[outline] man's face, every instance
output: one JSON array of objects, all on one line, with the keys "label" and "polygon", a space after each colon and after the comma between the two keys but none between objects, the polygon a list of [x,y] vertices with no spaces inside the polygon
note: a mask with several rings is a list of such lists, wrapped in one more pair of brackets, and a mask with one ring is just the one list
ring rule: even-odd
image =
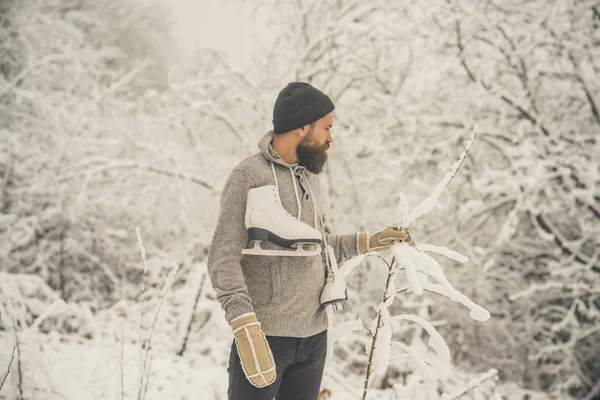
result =
[{"label": "man's face", "polygon": [[308,132],[301,140],[297,147],[296,151],[299,163],[307,168],[311,173],[319,174],[322,170],[327,160],[328,155],[327,152],[332,141],[331,130],[333,123],[333,115],[330,113],[318,120],[317,120],[312,128],[308,128]]}]

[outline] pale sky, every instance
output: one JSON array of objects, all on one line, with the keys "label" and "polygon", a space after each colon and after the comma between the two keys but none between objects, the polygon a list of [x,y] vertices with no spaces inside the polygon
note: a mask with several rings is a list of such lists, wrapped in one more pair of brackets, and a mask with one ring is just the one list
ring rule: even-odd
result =
[{"label": "pale sky", "polygon": [[267,8],[261,7],[253,16],[251,15],[258,2],[250,0],[161,0],[172,10],[175,17],[176,33],[180,46],[184,52],[192,49],[197,46],[207,46],[216,48],[227,53],[234,66],[245,68],[251,61],[253,53],[260,51],[257,41],[268,47],[270,46],[276,33],[275,29],[267,25]]}]

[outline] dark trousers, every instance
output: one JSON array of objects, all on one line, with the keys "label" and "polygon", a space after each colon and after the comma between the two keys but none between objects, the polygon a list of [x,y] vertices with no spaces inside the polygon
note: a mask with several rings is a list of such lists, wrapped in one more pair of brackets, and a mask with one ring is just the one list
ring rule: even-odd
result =
[{"label": "dark trousers", "polygon": [[228,371],[229,377],[228,400],[273,400],[274,396],[276,400],[317,400],[322,378],[327,349],[327,330],[313,336],[305,338],[299,338],[272,336],[266,336],[275,360],[277,377],[274,383],[262,388],[255,387],[247,380],[242,369],[238,353],[234,341],[231,348]]}]

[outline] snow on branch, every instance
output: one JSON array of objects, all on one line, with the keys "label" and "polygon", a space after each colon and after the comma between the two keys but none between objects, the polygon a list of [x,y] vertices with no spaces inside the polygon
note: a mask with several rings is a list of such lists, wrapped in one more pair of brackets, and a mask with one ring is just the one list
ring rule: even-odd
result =
[{"label": "snow on branch", "polygon": [[458,291],[454,289],[449,289],[443,285],[428,283],[425,287],[426,290],[440,294],[446,296],[452,300],[460,303],[466,307],[470,309],[469,316],[473,319],[477,321],[483,322],[487,321],[490,317],[489,311],[482,307],[476,304],[465,295]]},{"label": "snow on branch", "polygon": [[[392,252],[396,257],[398,263],[407,269],[408,288],[417,295],[421,295],[424,289],[433,292],[443,295],[454,301],[461,303],[470,310],[470,317],[475,320],[483,322],[490,318],[490,314],[487,310],[471,301],[468,297],[453,287],[445,275],[443,270],[437,261],[432,257],[422,252],[415,246],[411,246],[405,243],[400,243],[392,246]],[[438,284],[430,283],[427,277],[432,277],[440,283]]]},{"label": "snow on branch", "polygon": [[510,301],[515,301],[521,298],[531,296],[539,292],[546,292],[555,289],[577,291],[582,291],[592,293],[600,293],[600,290],[597,289],[588,284],[579,282],[571,283],[556,281],[549,281],[541,284],[535,283],[532,284],[525,289],[507,296]]},{"label": "snow on branch", "polygon": [[416,249],[423,252],[427,252],[441,255],[447,258],[452,259],[463,264],[469,261],[467,257],[455,251],[449,249],[445,247],[437,246],[429,244],[416,244]]},{"label": "snow on branch", "polygon": [[442,180],[436,187],[431,194],[420,203],[406,218],[402,220],[402,227],[409,227],[416,219],[429,213],[435,206],[438,202],[440,196],[456,174],[469,152],[475,140],[478,130],[478,126],[475,125],[472,136],[467,144],[466,148],[461,155],[458,161],[453,166],[449,173],[448,171]]},{"label": "snow on branch", "polygon": [[329,329],[328,332],[327,342],[327,346],[326,365],[333,359],[333,348],[335,343],[341,338],[347,334],[354,331],[360,331],[363,327],[362,321],[359,319],[345,322]]},{"label": "snow on branch", "polygon": [[389,318],[393,326],[398,326],[400,321],[404,320],[416,323],[426,330],[429,335],[429,346],[433,348],[437,355],[437,360],[439,361],[439,365],[444,367],[445,376],[449,373],[450,363],[451,357],[449,348],[443,338],[429,322],[423,318],[415,315],[403,314],[404,315],[399,315]]},{"label": "snow on branch", "polygon": [[[452,400],[457,399],[463,396],[470,391],[472,391],[480,386],[487,381],[493,380],[494,384],[497,379],[498,379],[497,374],[498,373],[496,369],[491,369],[486,373],[477,378],[470,380],[465,388],[458,391],[450,395],[446,393],[442,394],[441,400]],[[501,398],[496,392],[490,399],[492,400],[501,399]]]},{"label": "snow on branch", "polygon": [[[372,338],[370,345],[366,345],[365,351],[369,356],[363,390],[362,400],[366,399],[369,386],[369,380],[372,374],[383,375],[390,363],[390,349],[392,345],[404,351],[414,363],[423,376],[433,379],[445,378],[450,374],[451,360],[449,348],[443,338],[428,321],[421,317],[407,314],[391,316],[389,309],[397,295],[405,290],[396,291],[396,282],[401,270],[405,270],[409,291],[420,296],[424,290],[440,294],[467,307],[471,318],[477,321],[487,321],[490,317],[489,311],[475,303],[451,285],[439,263],[427,253],[437,254],[461,263],[469,261],[467,257],[445,247],[428,244],[416,244],[412,235],[411,226],[414,221],[430,212],[435,206],[444,190],[451,181],[464,161],[475,140],[478,128],[475,126],[471,137],[459,159],[427,198],[422,201],[412,212],[408,213],[408,202],[404,193],[399,193],[400,201],[399,206],[400,221],[396,227],[407,232],[408,236],[406,240],[394,243],[390,248],[393,258],[390,264],[382,258],[389,268],[383,298],[377,310],[377,315],[372,322],[370,331]],[[430,337],[429,345],[435,352],[436,356],[432,357],[422,356],[408,346],[392,339],[394,328],[398,328],[401,320],[414,322],[427,331]],[[339,270],[344,278],[363,260],[364,256],[358,256],[347,261]],[[339,327],[345,330],[356,330],[361,322],[352,321]],[[438,283],[430,283],[429,278],[435,279]]]}]

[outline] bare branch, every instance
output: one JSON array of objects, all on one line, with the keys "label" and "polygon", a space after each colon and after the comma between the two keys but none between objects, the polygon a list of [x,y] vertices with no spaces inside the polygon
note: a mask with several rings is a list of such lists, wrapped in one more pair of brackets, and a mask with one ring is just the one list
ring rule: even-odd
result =
[{"label": "bare branch", "polygon": [[8,204],[7,197],[8,184],[12,176],[14,165],[14,161],[15,155],[11,145],[10,149],[9,160],[7,164],[4,169],[4,174],[0,183],[0,211],[4,211]]},{"label": "bare branch", "polygon": [[475,77],[468,66],[467,65],[464,56],[464,47],[462,43],[461,31],[460,27],[460,23],[457,19],[455,26],[456,26],[457,45],[458,45],[460,60],[461,58],[461,65],[463,66],[472,82],[476,82],[476,78]]},{"label": "bare branch", "polygon": [[597,398],[597,397],[600,393],[600,379],[590,391],[584,399],[585,400],[593,400]]},{"label": "bare branch", "polygon": [[12,351],[12,355],[8,366],[7,371],[1,383],[0,384],[0,391],[1,391],[10,372],[12,363],[15,356],[16,346],[14,346]]},{"label": "bare branch", "polygon": [[568,55],[571,62],[573,66],[575,71],[576,71],[575,76],[577,80],[580,84],[585,93],[587,101],[590,105],[595,121],[600,125],[600,114],[598,108],[585,80],[581,73],[579,64],[576,60],[572,52],[569,52]]},{"label": "bare branch", "polygon": [[[590,263],[590,259],[587,259],[587,257],[581,253],[574,254],[576,253],[564,243],[564,239],[559,233],[543,215],[539,214],[534,217],[544,231],[552,234],[555,243],[565,252],[569,255],[575,254],[575,261],[576,260],[583,264],[587,264]],[[600,273],[600,266],[596,265],[592,265],[591,268],[593,270]]]},{"label": "bare branch", "polygon": [[177,354],[177,355],[182,356],[186,349],[188,340],[191,330],[193,323],[195,322],[196,312],[199,300],[202,294],[202,290],[208,273],[204,273],[196,294],[194,302],[192,309],[190,318],[183,341],[181,348]]},{"label": "bare branch", "polygon": [[60,183],[73,179],[79,176],[89,174],[94,175],[107,170],[114,169],[124,169],[137,168],[169,176],[176,177],[193,182],[213,191],[215,193],[219,193],[219,190],[202,179],[192,175],[166,170],[162,168],[146,165],[136,161],[116,161],[116,162],[98,167],[97,167],[90,171],[81,171],[65,176],[59,177],[57,181]]}]

